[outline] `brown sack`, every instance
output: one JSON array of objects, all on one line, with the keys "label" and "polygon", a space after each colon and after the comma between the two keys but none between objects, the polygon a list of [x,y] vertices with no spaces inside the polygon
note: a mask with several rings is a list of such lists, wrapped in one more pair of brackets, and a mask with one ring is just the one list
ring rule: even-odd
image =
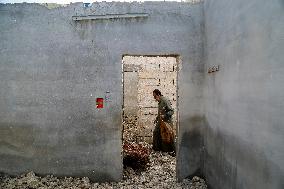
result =
[{"label": "brown sack", "polygon": [[161,119],[160,122],[160,128],[162,141],[165,143],[170,144],[174,142],[174,135],[173,130],[169,123],[165,122]]}]

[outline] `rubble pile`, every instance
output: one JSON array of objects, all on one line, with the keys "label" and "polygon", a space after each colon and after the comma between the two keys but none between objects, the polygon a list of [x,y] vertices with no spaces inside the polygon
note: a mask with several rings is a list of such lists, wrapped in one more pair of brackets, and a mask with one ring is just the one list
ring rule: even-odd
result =
[{"label": "rubble pile", "polygon": [[37,176],[32,172],[13,178],[6,176],[0,175],[0,189],[96,189],[94,188],[103,189],[116,189],[120,188],[129,189],[138,188],[136,189],[157,188],[171,189],[174,188],[181,189],[185,188],[190,189],[207,189],[207,187],[204,180],[195,176],[192,180],[188,179],[184,179],[183,182],[177,183],[176,176],[176,159],[173,154],[162,152],[151,151],[152,146],[145,142],[137,143],[138,134],[137,123],[137,117],[131,116],[125,117],[123,122],[124,132],[123,136],[124,140],[123,147],[123,165],[124,163],[123,179],[121,182],[99,183],[91,183],[88,177],[80,178],[71,178],[73,177],[58,178],[52,175],[49,175],[45,177],[41,177]]},{"label": "rubble pile", "polygon": [[137,125],[137,120],[138,120],[137,116],[128,115],[124,115],[123,118],[123,141],[130,142],[138,142],[139,138],[139,131]]},{"label": "rubble pile", "polygon": [[164,152],[158,152],[152,151],[149,157],[150,161],[145,171],[140,173],[136,172],[131,167],[126,167],[124,171],[124,181],[121,187],[132,188],[130,186],[138,186],[136,188],[165,188],[167,189],[174,188],[183,189],[181,188],[196,189],[207,189],[207,185],[206,185],[204,180],[200,178],[195,176],[192,180],[188,179],[184,179],[181,183],[177,183],[176,176],[176,158],[171,154]]},{"label": "rubble pile", "polygon": [[123,147],[123,163],[124,167],[130,167],[136,170],[145,170],[149,162],[150,148],[146,146],[141,143],[140,144],[127,142],[124,142]]},{"label": "rubble pile", "polygon": [[15,178],[7,177],[0,178],[0,189],[63,189],[96,189],[94,188],[103,189],[116,189],[120,188],[129,189],[137,188],[141,189],[152,188],[161,188],[170,189],[174,188],[181,189],[185,188],[190,189],[207,189],[207,187],[204,180],[198,177],[193,177],[192,181],[188,179],[183,180],[183,182],[177,183],[176,178],[176,173],[175,169],[176,165],[176,158],[167,153],[161,152],[150,152],[148,165],[145,171],[137,171],[130,167],[125,167],[123,176],[123,180],[121,182],[101,183],[91,183],[89,179],[85,177],[83,178],[71,178],[73,177],[58,178],[51,175],[45,177],[41,177],[37,176],[32,172],[20,176]]},{"label": "rubble pile", "polygon": [[74,178],[70,177],[60,178],[54,177],[53,175],[49,175],[43,178],[35,175],[32,171],[28,173],[15,178],[7,177],[0,178],[0,188],[3,189],[60,189],[66,188],[71,189],[87,189],[92,188],[92,185],[87,177],[79,178]]}]

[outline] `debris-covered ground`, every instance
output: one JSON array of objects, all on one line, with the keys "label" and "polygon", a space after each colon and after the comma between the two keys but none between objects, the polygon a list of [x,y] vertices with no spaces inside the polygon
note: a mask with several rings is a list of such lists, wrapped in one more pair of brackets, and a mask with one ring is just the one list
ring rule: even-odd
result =
[{"label": "debris-covered ground", "polygon": [[139,134],[140,130],[137,126],[137,120],[138,120],[137,116],[129,115],[124,115],[123,118],[123,141],[132,142],[138,142],[139,138]]},{"label": "debris-covered ground", "polygon": [[117,188],[132,189],[155,188],[162,188],[169,189],[178,188],[201,189],[207,189],[207,187],[204,180],[198,177],[193,177],[193,180],[186,179],[179,183],[176,180],[176,159],[173,153],[156,152],[151,150],[151,145],[143,142],[138,143],[137,138],[137,127],[135,127],[137,123],[137,117],[126,117],[123,122],[124,126],[124,143],[123,147],[124,153],[124,172],[122,182],[102,183],[94,183],[90,182],[89,178],[74,178],[70,177],[62,178],[58,178],[51,175],[44,177],[36,176],[33,171],[15,178],[0,176],[0,189],[90,189],[97,188],[106,189]]},{"label": "debris-covered ground", "polygon": [[126,167],[124,170],[123,180],[121,182],[105,183],[91,183],[88,178],[58,178],[51,175],[44,177],[40,177],[36,176],[33,172],[28,173],[15,178],[6,177],[0,178],[0,189],[62,189],[83,189],[100,188],[104,189],[119,188],[131,189],[136,188],[177,188],[202,189],[206,189],[207,187],[203,179],[195,177],[191,180],[185,179],[183,182],[179,183],[176,182],[176,173],[175,169],[176,165],[175,158],[167,153],[157,152],[151,152],[149,157],[149,161],[146,170],[142,171],[136,171],[129,167]]}]

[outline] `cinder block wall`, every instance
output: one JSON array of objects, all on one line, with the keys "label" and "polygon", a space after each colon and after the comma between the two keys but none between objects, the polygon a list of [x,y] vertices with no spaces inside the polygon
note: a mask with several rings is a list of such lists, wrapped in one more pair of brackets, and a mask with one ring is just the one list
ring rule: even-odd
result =
[{"label": "cinder block wall", "polygon": [[[19,174],[32,170],[39,174],[53,174],[57,176],[87,176],[96,181],[116,181],[122,178],[121,139],[122,93],[122,74],[121,69],[122,55],[127,54],[155,55],[166,54],[178,54],[181,58],[182,67],[179,73],[179,91],[180,131],[177,169],[179,178],[183,178],[195,170],[200,164],[200,156],[194,156],[193,151],[199,152],[200,145],[193,148],[188,148],[190,141],[186,138],[189,128],[195,126],[195,122],[190,121],[195,117],[202,117],[203,111],[201,104],[203,73],[202,51],[203,47],[202,32],[203,13],[201,4],[191,5],[187,3],[167,2],[125,3],[96,3],[86,9],[81,2],[63,8],[49,9],[36,4],[20,4],[8,5],[0,4],[0,160],[0,172],[5,172],[11,174]],[[91,21],[73,21],[71,17],[76,15],[103,14],[123,14],[125,13],[149,13],[148,18],[117,19]],[[108,97],[103,109],[96,109],[96,97]]]},{"label": "cinder block wall", "polygon": [[[136,129],[137,131],[136,139],[131,140],[142,141],[152,143],[152,138],[155,125],[154,122],[158,113],[158,104],[153,97],[153,89],[159,89],[163,95],[168,98],[174,111],[172,118],[174,132],[176,131],[177,119],[177,83],[178,61],[178,57],[168,56],[123,56],[124,78],[124,115],[129,115],[134,114],[138,117]],[[136,110],[131,108],[136,106]],[[131,83],[126,79],[131,80]]]},{"label": "cinder block wall", "polygon": [[207,56],[206,61],[206,69],[219,64],[219,71],[210,74],[206,73],[205,86],[204,90],[207,126],[205,130],[205,139],[204,172],[207,182],[212,188],[221,189],[284,189],[284,183],[284,115],[284,77],[283,73],[284,69],[284,0],[267,1],[263,0],[253,0],[249,1],[237,0],[207,0],[204,7],[205,17],[205,34],[207,42],[205,48]]}]

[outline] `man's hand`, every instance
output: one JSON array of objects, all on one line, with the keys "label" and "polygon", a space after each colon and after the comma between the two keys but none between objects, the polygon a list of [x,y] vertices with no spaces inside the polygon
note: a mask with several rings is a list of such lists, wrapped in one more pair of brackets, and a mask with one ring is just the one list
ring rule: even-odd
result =
[{"label": "man's hand", "polygon": [[156,117],[155,121],[154,119],[154,123],[155,125],[158,121],[158,117]]},{"label": "man's hand", "polygon": [[161,120],[163,120],[164,122],[165,116],[166,115],[160,115]]}]

